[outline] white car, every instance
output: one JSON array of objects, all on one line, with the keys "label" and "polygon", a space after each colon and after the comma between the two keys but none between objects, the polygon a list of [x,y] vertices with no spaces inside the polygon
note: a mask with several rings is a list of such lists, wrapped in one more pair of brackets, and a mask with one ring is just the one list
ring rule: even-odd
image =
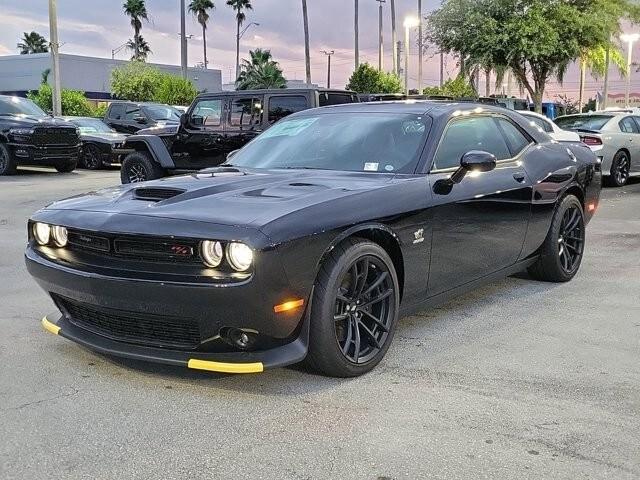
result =
[{"label": "white car", "polygon": [[555,140],[561,142],[580,142],[581,140],[579,135],[575,132],[561,129],[561,128],[544,115],[529,111],[519,111],[519,113],[529,120],[532,126],[540,128],[551,136]]}]

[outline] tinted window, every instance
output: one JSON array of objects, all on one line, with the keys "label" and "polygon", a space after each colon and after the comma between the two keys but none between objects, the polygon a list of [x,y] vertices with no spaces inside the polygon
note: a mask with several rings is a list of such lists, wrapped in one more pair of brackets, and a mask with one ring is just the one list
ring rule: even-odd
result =
[{"label": "tinted window", "polygon": [[494,118],[486,116],[479,116],[454,120],[450,123],[445,132],[434,159],[434,169],[445,169],[459,166],[462,156],[469,151],[476,150],[486,151],[495,155],[498,160],[509,159],[511,155],[504,137],[500,131]]},{"label": "tinted window", "polygon": [[526,120],[529,121],[532,126],[537,127],[548,133],[552,133],[553,129],[552,125],[547,121],[541,118],[533,116],[525,115]]},{"label": "tinted window", "polygon": [[262,116],[262,102],[259,98],[253,97],[255,98],[241,98],[233,100],[231,107],[230,118],[230,125],[237,127],[249,127],[261,124]]},{"label": "tinted window", "polygon": [[219,99],[209,99],[207,100],[203,100],[197,103],[190,117],[203,117],[203,125],[206,127],[216,127],[221,125],[223,106],[223,100]]},{"label": "tinted window", "polygon": [[123,104],[113,104],[110,109],[109,112],[109,118],[116,119],[122,119],[124,116],[125,109],[125,105]]},{"label": "tinted window", "polygon": [[181,116],[181,112],[173,107],[161,105],[152,105],[143,107],[146,114],[155,121],[173,121],[178,122]]},{"label": "tinted window", "polygon": [[0,99],[0,114],[20,114],[39,117],[47,115],[34,103],[31,100],[19,97],[6,97]]},{"label": "tinted window", "polygon": [[101,120],[96,118],[73,118],[69,120],[78,127],[81,133],[111,133],[116,131],[112,129]]},{"label": "tinted window", "polygon": [[306,97],[302,96],[279,96],[275,97],[271,97],[269,101],[268,122],[273,123],[293,113],[307,109],[309,106]]},{"label": "tinted window", "polygon": [[387,173],[396,172],[413,173],[419,157],[429,121],[428,117],[418,115],[365,113],[333,113],[325,115],[308,115],[284,119],[249,143],[232,158],[231,163],[237,166],[257,168],[298,168]]},{"label": "tinted window", "polygon": [[132,121],[137,117],[141,116],[141,112],[140,108],[136,106],[130,105],[131,106],[127,106],[125,113],[125,117],[124,115],[125,120]]},{"label": "tinted window", "polygon": [[521,152],[530,142],[528,138],[510,121],[503,118],[499,118],[498,121],[505,135],[513,157]]},{"label": "tinted window", "polygon": [[336,93],[320,92],[319,97],[319,106],[337,105],[339,104],[354,103],[355,101],[354,97],[350,94],[342,93]]},{"label": "tinted window", "polygon": [[619,122],[619,126],[621,131],[627,133],[638,133],[638,128],[635,123],[631,117],[626,117]]},{"label": "tinted window", "polygon": [[613,117],[609,115],[576,115],[574,116],[570,116],[560,117],[555,120],[555,123],[562,129],[568,130],[577,129],[595,130],[596,131],[601,130]]}]

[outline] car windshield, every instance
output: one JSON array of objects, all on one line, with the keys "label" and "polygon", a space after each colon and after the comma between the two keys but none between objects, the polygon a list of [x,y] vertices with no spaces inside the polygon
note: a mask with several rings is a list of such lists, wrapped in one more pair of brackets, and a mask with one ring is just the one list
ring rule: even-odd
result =
[{"label": "car windshield", "polygon": [[181,115],[181,111],[169,106],[155,105],[143,107],[147,115],[155,121],[172,121],[179,122]]},{"label": "car windshield", "polygon": [[5,97],[0,99],[0,115],[9,115],[13,114],[37,117],[43,117],[47,116],[45,112],[33,102],[28,99],[17,97]]},{"label": "car windshield", "polygon": [[555,120],[555,123],[561,128],[567,130],[576,130],[578,129],[600,131],[613,117],[610,115],[578,115],[574,116],[570,116],[560,117]]},{"label": "car windshield", "polygon": [[319,169],[349,171],[413,173],[426,130],[427,120],[424,116],[408,114],[348,113],[338,113],[290,118],[278,123],[244,147],[230,161],[233,166],[272,169],[284,168]]},{"label": "car windshield", "polygon": [[78,127],[81,133],[85,134],[96,133],[112,133],[116,131],[112,129],[102,121],[98,119],[86,118],[74,118],[69,120]]}]

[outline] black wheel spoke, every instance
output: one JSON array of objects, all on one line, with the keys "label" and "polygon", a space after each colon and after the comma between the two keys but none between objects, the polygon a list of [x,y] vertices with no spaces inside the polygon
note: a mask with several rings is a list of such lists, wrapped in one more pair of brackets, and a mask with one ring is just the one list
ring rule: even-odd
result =
[{"label": "black wheel spoke", "polygon": [[390,296],[393,292],[393,289],[389,289],[379,294],[375,297],[370,299],[366,302],[361,304],[360,306],[363,307],[367,307],[375,304],[385,299]]},{"label": "black wheel spoke", "polygon": [[338,322],[339,321],[343,321],[348,319],[349,318],[349,314],[343,313],[345,314],[340,314],[334,315],[334,321]]},{"label": "black wheel spoke", "polygon": [[361,322],[360,322],[359,326],[360,328],[364,333],[368,339],[370,343],[372,343],[374,347],[378,349],[382,348],[382,346],[378,341],[374,333],[367,328],[366,325]]},{"label": "black wheel spoke", "polygon": [[386,272],[382,272],[378,277],[363,293],[364,296],[368,295],[381,285],[386,279],[388,275],[388,273]]},{"label": "black wheel spoke", "polygon": [[357,324],[357,320],[354,318],[352,318],[352,322],[349,324],[353,325],[354,335],[355,347],[353,359],[357,364],[360,357],[361,351],[361,340],[360,331]]},{"label": "black wheel spoke", "polygon": [[363,310],[361,313],[369,318],[374,321],[375,324],[381,329],[385,332],[388,332],[388,329],[380,319],[369,312]]}]

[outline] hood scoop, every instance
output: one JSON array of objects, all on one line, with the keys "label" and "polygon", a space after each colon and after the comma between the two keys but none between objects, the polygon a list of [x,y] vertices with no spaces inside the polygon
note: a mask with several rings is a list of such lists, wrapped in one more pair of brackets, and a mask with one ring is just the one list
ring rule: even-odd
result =
[{"label": "hood scoop", "polygon": [[186,190],[180,189],[156,187],[143,187],[139,188],[135,188],[133,194],[135,199],[140,200],[158,202],[169,199],[182,194],[186,192]]},{"label": "hood scoop", "polygon": [[235,167],[220,166],[218,167],[209,168],[199,171],[197,174],[198,177],[204,176],[209,177],[232,176],[242,176],[247,175],[247,173]]}]

